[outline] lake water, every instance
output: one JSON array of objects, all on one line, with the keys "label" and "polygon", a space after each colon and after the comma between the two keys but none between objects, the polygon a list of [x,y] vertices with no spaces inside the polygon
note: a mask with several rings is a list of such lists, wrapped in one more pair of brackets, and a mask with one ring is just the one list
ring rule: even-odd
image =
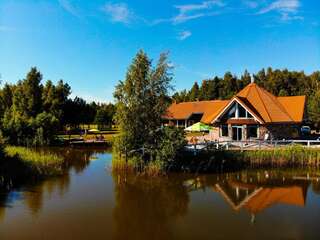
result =
[{"label": "lake water", "polygon": [[195,175],[174,174],[159,178],[149,178],[133,176],[112,176],[110,169],[112,154],[103,151],[66,149],[62,152],[68,158],[68,173],[62,177],[51,179],[35,184],[24,185],[8,193],[0,193],[0,240],[47,239],[134,239],[139,240],[152,239],[320,239],[320,175],[310,172],[276,171],[246,171],[229,174]]}]

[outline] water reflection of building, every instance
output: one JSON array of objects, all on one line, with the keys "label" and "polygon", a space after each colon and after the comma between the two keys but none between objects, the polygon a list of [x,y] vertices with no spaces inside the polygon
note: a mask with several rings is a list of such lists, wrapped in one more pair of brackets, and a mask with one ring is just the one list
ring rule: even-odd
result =
[{"label": "water reflection of building", "polygon": [[241,182],[229,181],[224,184],[217,183],[214,188],[214,190],[220,193],[224,198],[231,206],[235,210],[239,210],[243,208],[247,209],[250,213],[255,214],[259,213],[265,209],[277,204],[282,204],[293,205],[302,207],[305,206],[308,185],[301,183],[296,185],[280,186],[259,187],[258,185],[241,183]]},{"label": "water reflection of building", "polygon": [[209,188],[215,192],[219,193],[228,204],[234,211],[238,211],[244,209],[252,215],[252,222],[257,214],[260,213],[266,209],[274,206],[278,204],[282,204],[303,207],[306,205],[307,191],[311,181],[294,176],[280,176],[274,173],[263,174],[258,172],[254,174],[243,173],[221,175],[216,177],[198,177],[185,181],[184,185],[187,185],[189,191],[196,191],[202,189]]}]

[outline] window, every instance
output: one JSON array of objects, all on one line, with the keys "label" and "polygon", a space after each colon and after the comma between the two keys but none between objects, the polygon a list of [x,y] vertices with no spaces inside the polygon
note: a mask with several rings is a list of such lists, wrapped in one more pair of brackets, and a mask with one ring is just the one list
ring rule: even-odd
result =
[{"label": "window", "polygon": [[235,118],[236,114],[236,105],[234,105],[230,110],[228,113],[228,118]]},{"label": "window", "polygon": [[257,138],[258,136],[258,126],[256,125],[250,125],[252,126],[248,126],[248,138]]},{"label": "window", "polygon": [[238,117],[241,118],[246,118],[247,116],[246,115],[246,111],[239,103],[238,105]]},{"label": "window", "polygon": [[228,131],[228,125],[221,125],[221,136],[224,137],[228,137],[229,136]]}]

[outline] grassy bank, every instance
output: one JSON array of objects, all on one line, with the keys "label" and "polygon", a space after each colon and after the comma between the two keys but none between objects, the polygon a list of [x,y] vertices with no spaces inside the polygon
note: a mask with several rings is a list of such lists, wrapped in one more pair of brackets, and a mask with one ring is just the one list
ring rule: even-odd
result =
[{"label": "grassy bank", "polygon": [[161,161],[145,163],[136,159],[129,159],[127,162],[123,159],[115,158],[112,163],[112,169],[116,172],[135,172],[140,174],[155,175],[164,174],[168,172],[178,172],[209,173],[235,171],[243,169],[257,169],[261,168],[272,169],[320,169],[320,149],[313,149],[297,145],[286,147],[269,150],[249,150],[241,152],[242,151],[221,151],[213,150],[200,152],[195,155],[190,152],[186,152],[180,157],[174,161],[171,162]]},{"label": "grassy bank", "polygon": [[261,150],[247,151],[240,153],[240,159],[244,161],[248,164],[253,167],[267,166],[268,167],[287,167],[310,168],[320,168],[320,149],[316,149],[304,147],[299,145],[295,145],[287,147],[281,148],[276,148],[272,150]]},{"label": "grassy bank", "polygon": [[4,148],[4,154],[0,160],[0,186],[8,189],[21,182],[29,181],[39,179],[45,177],[52,176],[56,176],[62,174],[63,172],[62,166],[64,161],[62,157],[47,152],[39,151],[22,147],[8,146]]},{"label": "grassy bank", "polygon": [[4,149],[6,154],[10,159],[15,158],[24,163],[28,168],[31,172],[33,174],[40,176],[56,175],[62,173],[63,158],[55,154],[50,153],[42,151],[37,151],[29,148],[12,146],[8,146]]}]

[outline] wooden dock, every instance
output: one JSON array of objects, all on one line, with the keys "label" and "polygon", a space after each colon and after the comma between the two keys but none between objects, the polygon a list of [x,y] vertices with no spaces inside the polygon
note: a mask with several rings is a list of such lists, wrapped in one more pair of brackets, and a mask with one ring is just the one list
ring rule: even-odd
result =
[{"label": "wooden dock", "polygon": [[70,142],[69,140],[69,145],[73,147],[80,146],[111,146],[111,145],[110,141],[104,140],[71,140]]}]

